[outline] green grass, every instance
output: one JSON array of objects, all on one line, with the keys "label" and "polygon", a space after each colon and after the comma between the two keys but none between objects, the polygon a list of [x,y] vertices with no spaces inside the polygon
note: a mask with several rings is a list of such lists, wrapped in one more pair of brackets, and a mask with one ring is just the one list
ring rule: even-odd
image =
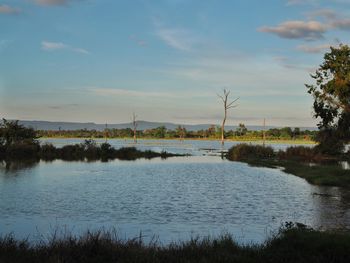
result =
[{"label": "green grass", "polygon": [[324,263],[341,262],[350,262],[350,232],[321,232],[288,223],[277,234],[261,244],[251,244],[245,245],[239,244],[229,235],[224,235],[218,238],[193,238],[189,241],[173,243],[164,247],[156,242],[145,243],[141,239],[122,240],[113,232],[89,232],[80,238],[68,235],[63,238],[54,237],[47,241],[32,245],[27,240],[17,240],[12,236],[0,237],[0,262],[17,262],[21,263],[42,262],[87,262],[150,262],[154,263],[161,262],[171,263],[180,262],[209,262],[213,263],[218,262],[316,262]]},{"label": "green grass", "polygon": [[[227,158],[232,161],[238,161],[247,163],[253,166],[276,168],[282,168],[287,173],[292,174],[305,179],[310,183],[315,185],[330,186],[334,186],[350,188],[350,170],[345,170],[337,163],[340,161],[345,160],[349,161],[348,156],[343,155],[337,156],[327,156],[316,152],[311,148],[300,146],[296,146],[290,147],[283,151],[274,152],[272,148],[268,146],[265,147],[261,146],[244,144],[240,144],[232,147],[227,154]],[[310,163],[314,163],[314,165],[310,165]]]},{"label": "green grass", "polygon": [[272,159],[247,159],[239,161],[247,163],[252,166],[264,167],[271,168],[281,168],[284,172],[303,178],[308,182],[314,185],[327,186],[335,186],[339,187],[350,188],[350,171],[342,169],[341,165],[331,164],[326,165],[324,164],[319,164],[312,166],[306,163],[301,162],[284,160]]}]

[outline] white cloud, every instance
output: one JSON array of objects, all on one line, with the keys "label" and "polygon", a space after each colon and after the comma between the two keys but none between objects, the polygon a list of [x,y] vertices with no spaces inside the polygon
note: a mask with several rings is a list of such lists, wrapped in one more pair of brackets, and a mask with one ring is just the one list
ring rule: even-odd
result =
[{"label": "white cloud", "polygon": [[176,95],[173,94],[164,92],[146,92],[142,91],[125,89],[111,88],[91,87],[87,89],[96,95],[103,96],[115,96],[136,97],[149,97],[153,98],[155,97],[172,98]]},{"label": "white cloud", "polygon": [[178,28],[165,27],[161,22],[156,19],[153,19],[154,25],[155,25],[156,35],[167,45],[177,50],[184,51],[189,51],[193,50],[194,46],[198,43],[198,39],[194,37],[194,35],[186,29]]},{"label": "white cloud", "polygon": [[328,27],[325,25],[317,21],[287,21],[277,25],[279,26],[271,27],[265,26],[258,29],[260,32],[271,33],[276,35],[282,38],[293,39],[302,39],[310,41],[324,38],[323,34],[327,31]]},{"label": "white cloud", "polygon": [[301,45],[297,46],[297,50],[307,53],[320,53],[325,51],[329,49],[332,45],[328,44],[321,44],[323,45],[311,46],[305,45]]},{"label": "white cloud", "polygon": [[[161,73],[173,75],[179,79],[187,79],[195,82],[197,86],[201,85],[204,87],[234,87],[241,96],[253,96],[257,95],[261,96],[268,95],[284,95],[298,94],[305,95],[305,93],[293,88],[296,86],[304,90],[303,84],[309,76],[308,71],[310,65],[301,65],[294,61],[287,60],[287,58],[280,58],[277,60],[268,56],[255,57],[249,56],[244,56],[240,57],[227,55],[220,56],[201,57],[183,60],[167,70],[160,70]],[[290,91],[286,86],[293,87]]]},{"label": "white cloud", "polygon": [[42,44],[42,49],[48,51],[50,51],[62,49],[67,49],[68,47],[68,46],[60,42],[52,42],[44,41],[40,44]]},{"label": "white cloud", "polygon": [[43,41],[42,40],[41,45],[42,50],[49,51],[65,50],[72,51],[78,53],[84,54],[88,54],[90,53],[86,50],[85,49],[72,47],[61,42],[55,42]]},{"label": "white cloud", "polygon": [[318,9],[311,12],[309,12],[305,15],[310,19],[321,18],[329,19],[328,20],[332,19],[336,19],[335,18],[340,15],[338,13],[331,9]]},{"label": "white cloud", "polygon": [[287,5],[297,5],[312,4],[316,4],[317,2],[317,0],[288,0],[287,3]]},{"label": "white cloud", "polygon": [[338,19],[331,21],[330,25],[333,27],[337,29],[344,30],[350,30],[350,19],[349,19],[343,18],[345,19]]},{"label": "white cloud", "polygon": [[178,29],[162,28],[157,30],[157,35],[169,46],[175,49],[183,51],[189,51],[192,49],[193,43],[189,34],[186,30]]},{"label": "white cloud", "polygon": [[0,4],[0,14],[16,14],[20,13],[20,9],[16,8],[6,5]]},{"label": "white cloud", "polygon": [[33,0],[36,4],[41,5],[51,6],[56,5],[63,5],[67,4],[67,3],[72,0]]}]

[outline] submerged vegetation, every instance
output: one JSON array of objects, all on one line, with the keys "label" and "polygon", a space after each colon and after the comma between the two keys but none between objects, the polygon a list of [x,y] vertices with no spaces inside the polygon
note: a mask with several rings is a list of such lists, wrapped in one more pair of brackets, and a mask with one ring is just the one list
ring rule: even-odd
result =
[{"label": "submerged vegetation", "polygon": [[315,147],[296,146],[290,147],[283,151],[281,150],[276,152],[269,146],[242,144],[234,146],[227,152],[227,159],[234,161],[242,161],[254,166],[260,166],[274,168],[282,168],[286,172],[306,179],[309,183],[319,185],[333,186],[350,187],[350,170],[344,170],[338,163],[342,161],[350,161],[350,154],[349,152],[337,155],[326,155],[319,151],[319,148]]},{"label": "submerged vegetation", "polygon": [[62,148],[58,148],[50,144],[38,145],[40,144],[16,144],[5,148],[1,148],[0,155],[0,160],[22,160],[33,159],[49,161],[57,159],[68,160],[66,161],[86,160],[90,161],[99,160],[106,161],[115,159],[128,160],[135,160],[139,158],[144,158],[149,159],[157,157],[166,158],[176,156],[181,156],[178,154],[174,154],[166,152],[160,152],[160,153],[148,150],[144,151],[137,150],[135,147],[125,147],[118,149],[113,148],[110,144],[104,143],[97,145],[93,140],[85,140],[83,143],[63,146]]},{"label": "submerged vegetation", "polygon": [[286,223],[284,227],[275,235],[262,244],[239,244],[229,235],[224,235],[216,239],[210,238],[193,238],[189,241],[162,246],[156,241],[145,244],[141,238],[126,240],[119,239],[115,232],[102,231],[93,233],[89,232],[81,237],[69,235],[60,238],[55,235],[48,241],[43,241],[36,244],[31,244],[26,240],[17,240],[11,235],[0,238],[0,262],[48,262],[150,262],[154,263],[159,262],[246,262],[323,262],[327,263],[338,262],[350,262],[350,232],[330,231],[324,232],[313,230],[301,224]]}]

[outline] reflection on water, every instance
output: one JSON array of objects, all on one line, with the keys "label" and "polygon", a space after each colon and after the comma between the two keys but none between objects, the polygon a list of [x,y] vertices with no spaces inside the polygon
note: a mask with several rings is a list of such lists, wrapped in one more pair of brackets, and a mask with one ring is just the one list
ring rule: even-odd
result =
[{"label": "reflection on water", "polygon": [[340,164],[342,168],[342,169],[346,170],[350,170],[350,166],[349,162],[345,161],[341,161],[343,162],[340,162]]},{"label": "reflection on water", "polygon": [[[286,221],[295,221],[316,227],[325,227],[350,226],[349,192],[335,188],[323,188],[310,185],[300,178],[288,175],[277,169],[251,167],[245,164],[223,160],[220,156],[195,156],[191,157],[176,157],[165,160],[158,159],[150,160],[98,162],[66,162],[58,160],[48,163],[42,161],[31,167],[23,170],[0,169],[0,232],[5,233],[12,232],[19,237],[28,237],[35,240],[39,232],[45,235],[53,231],[57,225],[78,234],[88,229],[117,227],[122,238],[137,237],[141,230],[147,241],[155,235],[163,242],[188,238],[192,235],[216,235],[225,232],[233,233],[241,241],[261,241]],[[12,173],[18,176],[8,176]]]},{"label": "reflection on water", "polygon": [[0,161],[0,171],[5,173],[14,174],[19,171],[22,170],[33,168],[35,166],[39,163],[39,160],[34,159],[30,159],[28,160],[16,161],[6,160]]}]

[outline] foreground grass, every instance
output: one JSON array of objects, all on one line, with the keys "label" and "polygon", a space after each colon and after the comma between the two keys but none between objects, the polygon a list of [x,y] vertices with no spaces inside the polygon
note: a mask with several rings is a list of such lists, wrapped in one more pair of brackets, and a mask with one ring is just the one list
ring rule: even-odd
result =
[{"label": "foreground grass", "polygon": [[148,244],[143,243],[141,239],[122,241],[113,233],[103,232],[88,233],[81,237],[66,236],[63,240],[53,237],[50,241],[32,245],[26,240],[19,241],[10,236],[0,238],[0,262],[78,262],[165,262],[169,263],[176,262],[248,262],[291,262],[350,262],[350,232],[321,232],[306,228],[289,225],[289,227],[281,229],[279,233],[262,244],[239,245],[231,236],[226,235],[216,239],[207,238],[201,239],[193,239],[187,242],[175,243],[165,246],[152,242]]}]

